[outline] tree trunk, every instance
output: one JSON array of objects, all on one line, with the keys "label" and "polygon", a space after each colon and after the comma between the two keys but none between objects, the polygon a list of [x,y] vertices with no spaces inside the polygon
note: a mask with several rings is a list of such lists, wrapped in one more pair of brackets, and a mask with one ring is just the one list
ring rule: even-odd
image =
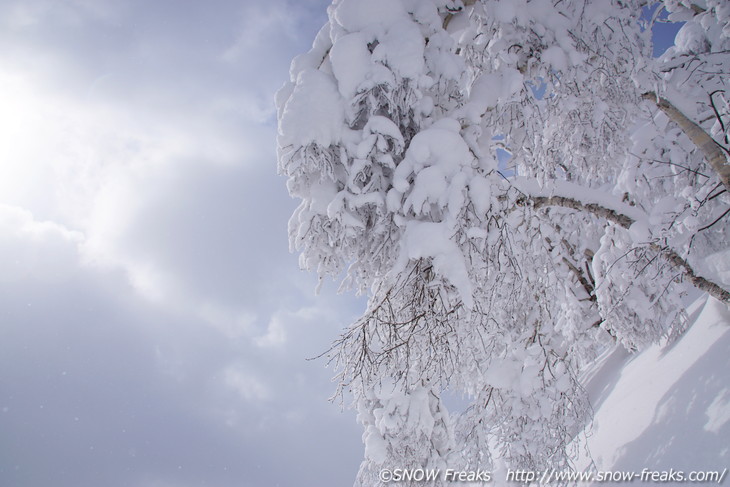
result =
[{"label": "tree trunk", "polygon": [[677,124],[680,128],[703,153],[707,161],[719,177],[726,190],[730,192],[730,163],[727,158],[720,145],[706,132],[702,128],[687,117],[668,100],[659,96],[653,92],[648,92],[641,95],[645,99],[654,102],[671,120]]}]

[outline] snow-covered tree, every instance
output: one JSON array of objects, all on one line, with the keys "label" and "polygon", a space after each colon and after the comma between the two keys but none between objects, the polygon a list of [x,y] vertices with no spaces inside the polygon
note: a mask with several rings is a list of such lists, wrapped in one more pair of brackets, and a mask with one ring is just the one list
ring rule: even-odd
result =
[{"label": "snow-covered tree", "polygon": [[[301,265],[323,278],[345,276],[341,288],[369,294],[368,309],[335,342],[329,354],[337,367],[340,391],[352,393],[365,429],[366,456],[358,478],[359,485],[378,485],[377,471],[384,466],[490,468],[494,459],[514,469],[569,465],[571,442],[590,417],[590,406],[579,380],[580,372],[601,351],[617,342],[633,350],[681,332],[685,323],[681,297],[691,285],[728,304],[728,283],[713,275],[712,256],[729,249],[730,169],[728,163],[730,128],[730,5],[721,0],[664,0],[649,19],[646,0],[335,0],[311,50],[292,61],[291,79],[279,93],[279,171],[288,177],[289,193],[302,200],[290,222],[291,249],[301,252]],[[664,10],[672,21],[684,21],[675,45],[659,59],[652,59],[650,26]],[[471,408],[451,418],[440,400],[445,390],[471,398]]]}]

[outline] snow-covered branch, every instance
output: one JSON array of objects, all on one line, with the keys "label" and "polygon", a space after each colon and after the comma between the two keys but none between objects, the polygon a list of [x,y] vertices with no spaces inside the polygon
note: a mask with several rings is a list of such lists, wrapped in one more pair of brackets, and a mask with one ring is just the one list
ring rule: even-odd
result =
[{"label": "snow-covered branch", "polygon": [[[628,230],[637,220],[635,219],[636,211],[630,211],[634,216],[630,216],[615,209],[606,207],[594,202],[586,202],[570,197],[558,195],[546,196],[538,196],[526,195],[517,201],[518,206],[528,204],[535,208],[554,206],[562,207],[588,213],[616,224]],[[665,255],[670,262],[680,268],[694,286],[721,301],[730,304],[730,293],[717,284],[697,274],[690,264],[674,250],[652,242],[648,245],[654,250]]]},{"label": "snow-covered branch", "polygon": [[648,92],[642,95],[644,99],[651,101],[659,108],[674,122],[678,125],[681,129],[704,155],[708,163],[718,175],[726,190],[730,191],[730,162],[722,147],[705,131],[701,127],[686,116],[673,104],[665,98],[659,96],[653,92]]}]

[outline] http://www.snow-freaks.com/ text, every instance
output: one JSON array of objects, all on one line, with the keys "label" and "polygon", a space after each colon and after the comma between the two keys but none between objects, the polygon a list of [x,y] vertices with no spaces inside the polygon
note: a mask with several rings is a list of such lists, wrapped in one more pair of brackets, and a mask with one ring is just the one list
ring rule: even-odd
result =
[{"label": "http://www.snow-freaks.com/ text", "polygon": [[[540,471],[507,469],[505,481],[511,483],[548,485],[574,482],[589,483],[647,482],[668,483],[692,483],[697,484],[704,483],[721,484],[725,478],[728,468],[721,470],[685,471],[672,469],[666,470],[653,470],[645,468],[640,471],[589,471],[585,472],[571,471],[562,471],[551,469]],[[396,485],[401,482],[423,482],[427,484],[438,480],[450,483],[479,483],[488,484],[495,480],[494,473],[487,470],[471,470],[408,468],[381,469],[379,476],[382,482]]]}]

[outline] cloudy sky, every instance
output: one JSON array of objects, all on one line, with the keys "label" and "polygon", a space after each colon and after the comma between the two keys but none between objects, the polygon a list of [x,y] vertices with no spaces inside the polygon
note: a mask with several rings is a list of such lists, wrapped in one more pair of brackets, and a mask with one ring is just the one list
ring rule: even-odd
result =
[{"label": "cloudy sky", "polygon": [[353,412],[326,401],[334,389],[324,360],[306,361],[325,350],[340,328],[360,313],[363,302],[327,286],[315,297],[316,278],[298,270],[296,255],[289,255],[285,224],[296,203],[287,196],[284,179],[276,175],[274,93],[287,78],[290,58],[306,50],[325,19],[326,0],[213,0],[3,0],[0,4],[0,485],[16,487],[51,485],[55,487],[338,486],[351,484],[362,456],[361,433]]}]

